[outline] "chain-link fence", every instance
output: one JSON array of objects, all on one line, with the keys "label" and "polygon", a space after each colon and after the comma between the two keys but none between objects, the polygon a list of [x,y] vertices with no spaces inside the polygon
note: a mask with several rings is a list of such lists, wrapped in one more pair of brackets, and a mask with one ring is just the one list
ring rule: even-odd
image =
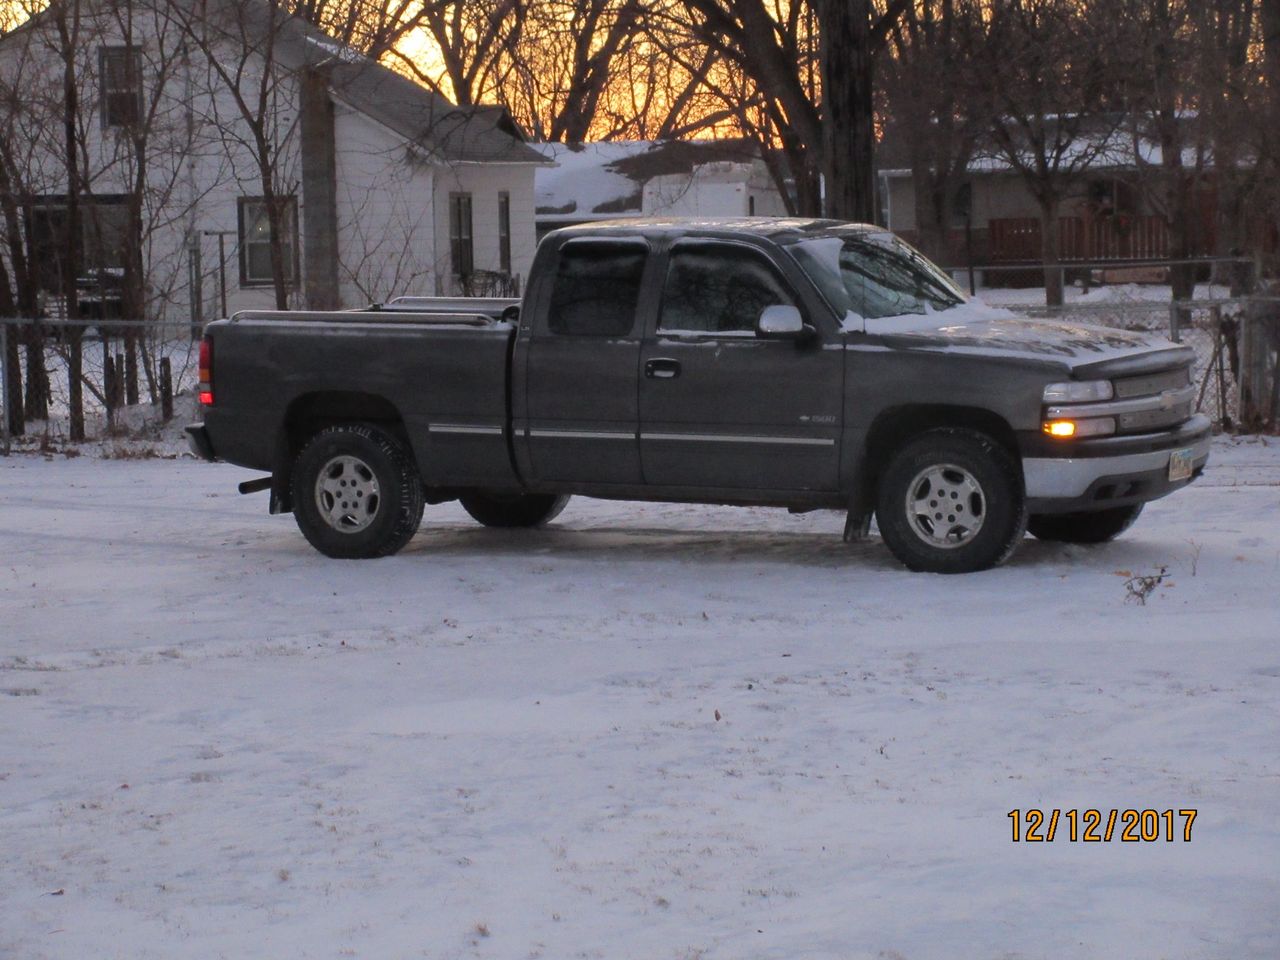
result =
[{"label": "chain-link fence", "polygon": [[73,441],[136,434],[173,417],[174,397],[192,389],[198,377],[198,343],[192,340],[190,327],[116,320],[37,320],[0,317],[0,452],[8,452],[15,437],[39,437],[43,443]]}]

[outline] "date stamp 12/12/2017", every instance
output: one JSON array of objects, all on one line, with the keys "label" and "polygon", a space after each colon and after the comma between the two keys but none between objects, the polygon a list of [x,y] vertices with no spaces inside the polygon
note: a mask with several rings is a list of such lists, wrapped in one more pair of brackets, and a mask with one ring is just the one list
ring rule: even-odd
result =
[{"label": "date stamp 12/12/2017", "polygon": [[1101,810],[1092,808],[1086,809],[1046,810],[1032,808],[1025,810],[1013,809],[1006,815],[1012,822],[1012,842],[1051,842],[1057,839],[1066,839],[1072,842],[1140,842],[1175,841],[1190,842],[1193,823],[1198,813],[1197,809],[1162,810],[1150,809]]}]

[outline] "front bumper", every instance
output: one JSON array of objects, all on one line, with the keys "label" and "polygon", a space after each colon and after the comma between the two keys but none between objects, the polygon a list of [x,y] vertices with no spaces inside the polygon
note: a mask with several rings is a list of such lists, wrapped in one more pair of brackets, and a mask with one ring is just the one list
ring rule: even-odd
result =
[{"label": "front bumper", "polygon": [[196,456],[207,461],[212,461],[216,459],[211,441],[204,424],[193,424],[184,428],[189,449]]},{"label": "front bumper", "polygon": [[[1160,498],[1188,484],[1199,476],[1208,460],[1212,428],[1207,417],[1198,414],[1174,430],[1136,436],[1126,436],[1080,441],[1054,450],[1052,440],[1029,437],[1023,445],[1023,467],[1026,496],[1032,513],[1047,513],[1105,509],[1136,504]],[[1169,465],[1172,452],[1190,449],[1193,470],[1188,478],[1169,480]],[[1044,456],[1055,451],[1057,456]]]}]

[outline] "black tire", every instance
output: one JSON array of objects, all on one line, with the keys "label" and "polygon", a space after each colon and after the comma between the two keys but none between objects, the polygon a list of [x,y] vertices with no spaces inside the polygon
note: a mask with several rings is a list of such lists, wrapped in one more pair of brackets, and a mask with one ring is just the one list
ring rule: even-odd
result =
[{"label": "black tire", "polygon": [[877,521],[882,537],[895,556],[912,571],[953,574],[979,571],[1001,564],[1011,555],[1026,531],[1027,511],[1020,468],[1015,458],[991,437],[971,429],[947,428],[929,431],[908,441],[891,456],[878,484]]},{"label": "black tire", "polygon": [[474,519],[485,526],[500,528],[532,528],[546,524],[559,515],[569,501],[569,496],[521,494],[500,494],[474,491],[463,495],[459,499],[464,510]]},{"label": "black tire", "polygon": [[1108,542],[1116,538],[1131,526],[1142,512],[1143,503],[1101,510],[1058,514],[1032,515],[1028,522],[1028,531],[1037,538],[1043,541],[1079,544],[1098,544]]},{"label": "black tire", "polygon": [[325,556],[343,559],[362,559],[389,556],[400,550],[418,530],[425,505],[422,485],[411,455],[399,440],[372,425],[344,424],[329,427],[314,435],[297,456],[291,477],[295,520],[307,541]]}]

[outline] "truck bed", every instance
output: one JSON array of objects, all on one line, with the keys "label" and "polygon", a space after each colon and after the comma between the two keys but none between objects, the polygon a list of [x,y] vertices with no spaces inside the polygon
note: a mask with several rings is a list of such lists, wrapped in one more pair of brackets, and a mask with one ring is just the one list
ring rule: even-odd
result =
[{"label": "truck bed", "polygon": [[206,425],[221,458],[254,469],[274,470],[282,458],[297,453],[288,449],[290,427],[309,420],[320,421],[338,411],[347,417],[401,420],[427,486],[517,483],[508,442],[509,407],[507,388],[513,327],[481,310],[459,313],[455,302],[441,301],[438,310],[375,309],[339,312],[246,311],[208,326],[213,345],[215,403],[206,410]]}]

